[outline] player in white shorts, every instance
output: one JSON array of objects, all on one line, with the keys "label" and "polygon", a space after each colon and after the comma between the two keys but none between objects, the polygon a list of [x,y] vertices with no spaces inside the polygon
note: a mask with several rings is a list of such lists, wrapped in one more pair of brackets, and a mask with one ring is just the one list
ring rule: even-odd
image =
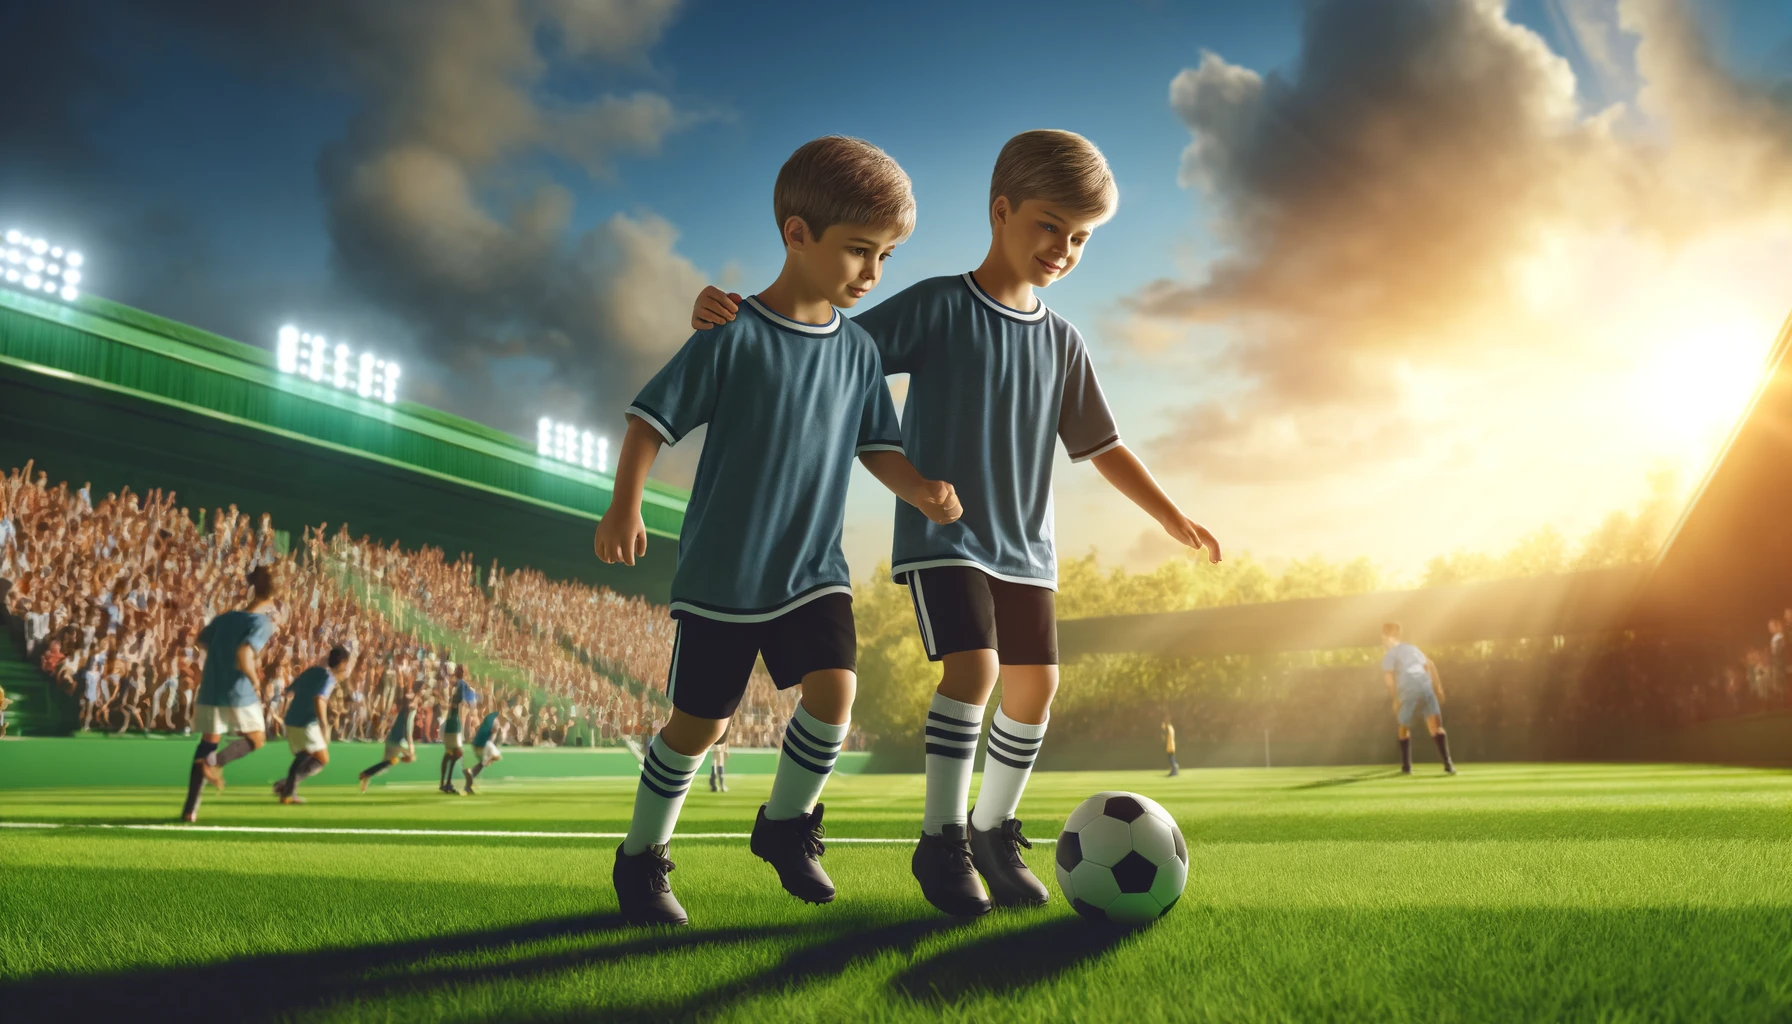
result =
[{"label": "player in white shorts", "polygon": [[341,645],[331,649],[325,665],[309,667],[297,677],[287,691],[286,739],[294,757],[286,777],[274,783],[274,792],[282,804],[299,804],[305,802],[297,794],[297,784],[322,770],[329,760],[328,749],[329,738],[327,705],[339,682],[352,674],[356,661],[356,654]]},{"label": "player in white shorts", "polygon": [[[192,724],[201,734],[189,775],[187,796],[181,815],[183,822],[196,822],[202,785],[209,782],[221,792],[223,788],[222,766],[261,747],[265,739],[263,718],[258,695],[260,680],[259,653],[276,631],[271,616],[281,583],[271,566],[259,566],[250,572],[248,582],[254,594],[247,609],[226,612],[209,621],[197,640],[206,655]],[[238,738],[220,751],[219,742],[225,733],[238,733]]]},{"label": "player in white shorts", "polygon": [[365,793],[372,778],[385,771],[401,761],[408,763],[415,760],[413,737],[416,713],[412,692],[407,687],[401,689],[396,698],[394,721],[385,738],[385,748],[382,760],[359,773],[360,791]]}]

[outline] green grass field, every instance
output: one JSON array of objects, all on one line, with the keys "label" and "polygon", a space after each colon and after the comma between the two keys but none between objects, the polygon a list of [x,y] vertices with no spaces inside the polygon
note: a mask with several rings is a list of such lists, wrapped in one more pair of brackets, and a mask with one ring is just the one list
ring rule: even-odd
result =
[{"label": "green grass field", "polygon": [[[355,1020],[542,1019],[853,1021],[1153,1020],[1592,1021],[1792,1019],[1792,773],[1665,766],[1468,765],[1462,777],[1397,777],[1380,768],[1191,771],[1174,780],[1143,772],[1037,775],[1022,813],[1035,837],[1048,838],[1079,799],[1099,789],[1131,789],[1156,798],[1177,816],[1190,841],[1190,885],[1180,904],[1155,926],[1131,932],[1089,926],[1063,904],[966,923],[940,918],[917,895],[904,844],[833,843],[825,860],[843,895],[828,907],[797,905],[739,839],[674,840],[674,884],[694,923],[680,932],[621,928],[608,882],[613,838],[99,829],[94,824],[167,823],[179,805],[173,787],[0,790],[0,822],[62,824],[61,828],[0,827],[0,1017]],[[204,826],[604,833],[626,828],[632,780],[492,782],[479,797],[447,798],[420,786],[309,786],[306,807],[275,806],[257,774],[233,771],[230,791],[205,803]],[[837,777],[826,795],[833,837],[905,839],[915,831],[923,788],[919,776]],[[745,832],[771,778],[737,775],[727,796],[692,791],[682,832]],[[1049,876],[1051,846],[1031,851],[1036,871]]]}]

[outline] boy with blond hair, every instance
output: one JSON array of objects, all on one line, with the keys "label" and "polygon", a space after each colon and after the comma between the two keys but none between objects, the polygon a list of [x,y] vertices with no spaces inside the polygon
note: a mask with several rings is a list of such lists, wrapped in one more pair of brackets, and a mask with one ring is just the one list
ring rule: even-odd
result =
[{"label": "boy with blond hair", "polygon": [[623,917],[641,924],[685,924],[687,917],[669,889],[666,850],[676,818],[703,754],[723,735],[761,655],[779,689],[801,685],[801,700],[787,727],[772,790],[753,827],[750,850],[777,869],[783,888],[808,903],[830,902],[836,889],[820,865],[823,806],[817,802],[847,734],[856,683],[856,641],[848,566],[839,545],[853,457],[927,521],[948,525],[960,515],[952,485],[922,477],[904,456],[897,419],[873,339],[842,316],[880,281],[883,262],[913,228],[915,209],[908,177],[888,154],[861,140],[831,135],[803,145],[780,168],[772,199],[786,261],[776,281],[744,304],[746,314],[720,330],[695,334],[630,405],[612,501],[597,530],[595,548],[602,561],[630,564],[646,550],[647,536],[639,511],[644,479],[662,443],[675,444],[699,425],[710,425],[681,534],[670,608],[677,624],[668,684],[672,716],[644,752],[632,824],[617,854],[613,876]]},{"label": "boy with blond hair", "polygon": [[[903,426],[903,446],[920,472],[953,480],[964,492],[965,516],[947,529],[897,507],[892,577],[908,585],[928,659],[945,663],[926,721],[926,797],[923,830],[911,867],[928,901],[945,913],[974,917],[997,905],[1043,906],[1050,896],[1020,856],[1027,843],[1015,814],[1044,736],[1057,681],[1056,570],[1051,487],[1056,442],[1061,439],[1073,462],[1091,461],[1109,483],[1155,518],[1172,538],[1220,559],[1214,536],[1183,514],[1122,442],[1080,333],[1034,295],[1074,270],[1093,231],[1116,211],[1117,191],[1108,163],[1092,142],[1071,132],[1040,129],[1011,138],[998,156],[988,197],[992,243],[977,270],[917,283],[853,320],[876,340],[884,373],[911,375]],[[983,784],[974,811],[967,811],[970,777],[985,707],[999,676],[1004,696],[989,728]],[[737,315],[736,298],[711,287],[699,295],[692,326],[728,323]]]},{"label": "boy with blond hair", "polygon": [[1401,752],[1403,774],[1412,774],[1411,736],[1410,729],[1415,719],[1422,717],[1437,747],[1445,772],[1452,775],[1458,773],[1449,750],[1447,736],[1442,723],[1441,703],[1443,696],[1441,677],[1434,662],[1415,646],[1402,640],[1402,624],[1388,621],[1382,628],[1382,640],[1385,651],[1381,666],[1397,720],[1397,736]]}]

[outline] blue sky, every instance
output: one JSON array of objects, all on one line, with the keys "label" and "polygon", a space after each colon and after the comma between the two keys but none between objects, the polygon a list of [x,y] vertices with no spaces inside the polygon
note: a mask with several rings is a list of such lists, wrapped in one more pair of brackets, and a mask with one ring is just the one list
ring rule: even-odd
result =
[{"label": "blue sky", "polygon": [[[603,97],[650,93],[668,100],[677,118],[645,151],[621,151],[596,172],[540,147],[515,150],[477,176],[478,200],[491,211],[541,182],[557,183],[570,199],[566,244],[618,216],[663,219],[677,235],[671,250],[707,280],[727,272],[744,291],[770,281],[781,261],[770,213],[770,182],[790,150],[820,133],[858,134],[886,148],[914,178],[920,226],[888,267],[883,296],[925,277],[969,269],[984,253],[987,172],[1001,143],[1014,132],[1042,126],[1078,130],[1104,147],[1122,188],[1119,216],[1099,231],[1074,276],[1047,292],[1046,301],[1085,330],[1129,438],[1172,436],[1184,411],[1223,400],[1240,382],[1203,362],[1240,329],[1223,323],[1176,328],[1177,346],[1151,353],[1121,339],[1124,300],[1158,278],[1197,282],[1226,250],[1212,231],[1226,200],[1178,183],[1178,168],[1192,135],[1169,101],[1170,81],[1209,51],[1263,75],[1296,64],[1310,7],[1296,2],[1231,3],[918,3],[850,11],[825,3],[683,3],[639,45],[597,60],[567,54],[550,21],[536,32],[544,76],[526,89],[541,110],[575,108]],[[67,69],[54,124],[0,142],[26,157],[0,173],[0,213],[44,233],[88,241],[94,290],[256,343],[270,344],[277,323],[294,316],[405,355],[444,404],[524,432],[540,409],[601,421],[619,414],[612,399],[545,394],[556,368],[550,356],[495,360],[479,395],[457,390],[414,311],[396,308],[389,293],[360,287],[366,266],[346,257],[319,164],[370,108],[365,80],[332,65],[326,31],[315,52],[262,37],[281,31],[275,18],[212,19],[203,0],[161,11],[95,0],[75,14],[0,14],[0,27],[45,35],[41,69]],[[1625,486],[1600,476],[1597,493],[1472,521],[1460,537],[1435,532],[1416,545],[1401,524],[1341,531],[1325,528],[1339,488],[1209,480],[1193,469],[1164,474],[1167,486],[1200,518],[1207,495],[1224,495],[1214,528],[1267,557],[1368,554],[1401,571],[1452,542],[1488,546],[1545,522],[1573,531],[1634,497],[1643,480]],[[1743,80],[1792,78],[1792,5],[1764,0],[1728,0],[1696,6],[1697,22],[1724,68]],[[1060,544],[1071,554],[1097,544],[1109,559],[1143,566],[1169,552],[1144,540],[1152,524],[1114,500],[1091,470],[1065,467],[1059,484]],[[1571,14],[1599,0],[1523,0],[1507,13],[1571,64],[1585,111],[1625,100],[1573,33]],[[847,551],[861,575],[887,545],[887,500],[861,475],[849,512]],[[1305,504],[1313,511],[1253,534],[1254,506]]]}]

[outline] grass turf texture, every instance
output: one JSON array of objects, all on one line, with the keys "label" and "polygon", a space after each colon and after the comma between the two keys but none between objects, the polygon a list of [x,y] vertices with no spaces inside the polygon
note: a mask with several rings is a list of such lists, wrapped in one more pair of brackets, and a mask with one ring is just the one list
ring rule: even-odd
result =
[{"label": "grass turf texture", "polygon": [[[843,896],[819,909],[793,902],[741,841],[674,840],[674,885],[695,923],[683,932],[620,928],[608,882],[614,840],[253,834],[0,829],[0,1012],[18,1021],[56,1014],[331,1020],[402,1019],[1039,1020],[1787,1020],[1792,1006],[1792,775],[1777,771],[1680,767],[1471,765],[1461,778],[1399,777],[1381,769],[1211,770],[1169,779],[1146,773],[1039,774],[1022,809],[1034,835],[1050,838],[1074,804],[1098,789],[1135,789],[1164,803],[1189,836],[1190,882],[1182,902],[1155,926],[1132,932],[1089,926],[1057,898],[1049,908],[960,923],[940,917],[922,902],[908,874],[906,845],[831,845],[825,861]],[[307,806],[280,807],[233,769],[233,787],[204,805],[203,824],[622,832],[634,786],[627,780],[493,783],[464,799],[393,786],[360,797],[350,786],[309,786]],[[174,788],[0,790],[0,822],[169,821],[180,801]],[[909,837],[919,821],[921,778],[865,775],[834,779],[827,794],[829,830],[843,837]],[[693,789],[680,831],[746,831],[771,779],[741,776],[726,796]],[[1035,871],[1049,876],[1051,846],[1030,851]]]}]

